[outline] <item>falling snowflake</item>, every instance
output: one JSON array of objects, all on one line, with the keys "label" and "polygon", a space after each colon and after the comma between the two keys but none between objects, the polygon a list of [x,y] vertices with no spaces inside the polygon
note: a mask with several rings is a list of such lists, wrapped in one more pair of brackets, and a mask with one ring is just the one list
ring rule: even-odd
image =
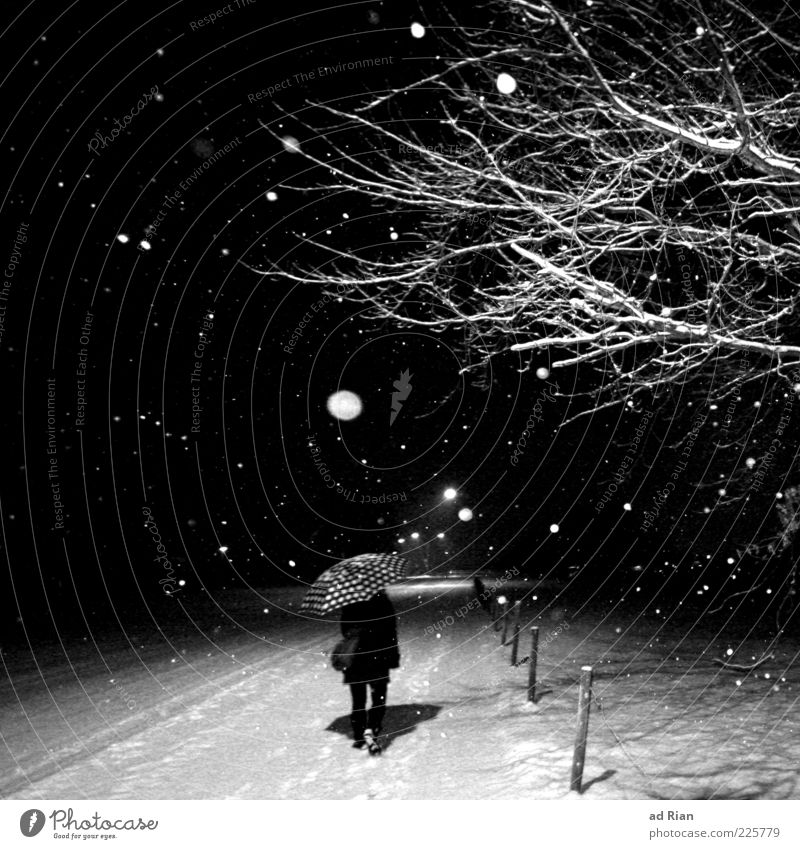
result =
[{"label": "falling snowflake", "polygon": [[210,140],[199,137],[193,140],[190,146],[193,153],[202,159],[209,159],[215,152],[215,146]]},{"label": "falling snowflake", "polygon": [[499,92],[503,94],[511,94],[517,89],[517,81],[509,74],[504,72],[499,74],[497,78],[496,85]]}]

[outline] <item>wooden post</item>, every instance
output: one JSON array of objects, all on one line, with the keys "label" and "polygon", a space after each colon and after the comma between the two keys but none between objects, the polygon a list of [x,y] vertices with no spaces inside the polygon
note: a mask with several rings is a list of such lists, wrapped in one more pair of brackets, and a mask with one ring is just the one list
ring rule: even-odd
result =
[{"label": "wooden post", "polygon": [[581,792],[583,771],[586,753],[592,690],[592,679],[593,671],[591,666],[582,666],[581,670],[577,730],[572,766],[570,791]]},{"label": "wooden post", "polygon": [[493,628],[495,632],[499,631],[501,627],[502,607],[496,597],[492,601],[492,608]]},{"label": "wooden post", "polygon": [[490,602],[487,602],[485,587],[481,579],[476,575],[473,580],[474,589],[476,597],[482,610],[488,614],[491,618],[492,612],[492,607]]},{"label": "wooden post", "polygon": [[521,601],[518,600],[514,602],[513,611],[514,611],[513,622],[512,648],[511,657],[511,665],[515,667],[518,657],[518,652],[520,629],[521,605]]},{"label": "wooden post", "polygon": [[503,612],[502,617],[503,628],[502,629],[501,645],[503,646],[507,645],[508,623],[509,603],[507,599],[502,605]]},{"label": "wooden post", "polygon": [[529,666],[528,687],[528,693],[527,700],[535,704],[536,697],[536,676],[537,668],[538,648],[539,626],[531,626],[531,645]]}]

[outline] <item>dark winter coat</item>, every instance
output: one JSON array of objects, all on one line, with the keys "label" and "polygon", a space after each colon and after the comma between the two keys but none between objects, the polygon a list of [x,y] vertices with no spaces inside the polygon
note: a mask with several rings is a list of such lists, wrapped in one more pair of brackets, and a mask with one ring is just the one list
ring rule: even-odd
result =
[{"label": "dark winter coat", "polygon": [[397,625],[395,611],[386,594],[382,592],[369,600],[345,606],[341,613],[341,629],[344,637],[358,636],[358,642],[355,657],[352,664],[344,673],[344,683],[348,684],[352,683],[388,679],[390,669],[399,667],[400,661],[397,637]]}]

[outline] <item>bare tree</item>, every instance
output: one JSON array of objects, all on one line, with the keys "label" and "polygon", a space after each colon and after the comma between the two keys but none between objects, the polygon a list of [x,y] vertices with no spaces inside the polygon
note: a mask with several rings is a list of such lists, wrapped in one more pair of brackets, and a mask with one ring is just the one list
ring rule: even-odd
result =
[{"label": "bare tree", "polygon": [[[752,11],[736,0],[581,5],[571,2],[498,0],[498,26],[468,37],[469,52],[427,78],[381,95],[348,112],[325,108],[338,123],[327,131],[324,154],[303,145],[302,154],[325,170],[321,191],[355,191],[404,215],[409,226],[401,241],[382,253],[339,254],[322,268],[269,271],[298,281],[347,286],[352,299],[369,303],[373,317],[463,334],[472,369],[501,352],[517,352],[525,368],[549,356],[549,367],[591,370],[595,378],[579,380],[595,408],[690,385],[721,400],[753,380],[800,393],[800,335],[796,318],[800,261],[800,94],[791,55],[800,49],[800,27],[791,12]],[[356,126],[369,142],[362,153],[336,143],[340,133]]]},{"label": "bare tree", "polygon": [[[494,0],[495,24],[479,32],[461,30],[463,41],[435,73],[346,110],[326,106],[305,119],[308,139],[299,148],[322,181],[308,188],[327,193],[354,192],[402,219],[402,237],[390,245],[348,253],[315,242],[330,258],[312,268],[271,268],[263,273],[330,288],[370,307],[368,317],[456,335],[462,342],[466,370],[479,372],[493,356],[513,356],[518,369],[542,366],[563,371],[570,396],[585,395],[585,412],[619,404],[651,404],[689,397],[717,431],[710,442],[694,428],[680,430],[671,448],[696,440],[691,466],[704,448],[722,449],[730,468],[697,481],[719,490],[719,505],[762,499],[759,552],[767,572],[779,568],[786,601],[777,612],[776,641],[793,612],[797,553],[792,546],[779,558],[786,528],[769,538],[776,489],[786,488],[794,457],[776,481],[774,458],[791,447],[791,421],[800,391],[800,210],[800,76],[792,58],[800,52],[800,22],[785,3],[756,10],[736,0],[580,4],[571,0]],[[666,506],[683,511],[676,498]],[[354,129],[364,143],[353,146]]]}]

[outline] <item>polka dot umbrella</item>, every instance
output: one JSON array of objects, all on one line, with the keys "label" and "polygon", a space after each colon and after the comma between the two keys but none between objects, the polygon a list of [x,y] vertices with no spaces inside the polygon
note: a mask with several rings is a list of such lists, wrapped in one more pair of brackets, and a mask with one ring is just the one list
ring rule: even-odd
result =
[{"label": "polka dot umbrella", "polygon": [[322,616],[349,604],[368,600],[385,588],[389,584],[400,579],[404,576],[407,564],[404,558],[394,554],[366,553],[343,560],[323,572],[311,587],[306,595],[298,612],[314,614]]}]

